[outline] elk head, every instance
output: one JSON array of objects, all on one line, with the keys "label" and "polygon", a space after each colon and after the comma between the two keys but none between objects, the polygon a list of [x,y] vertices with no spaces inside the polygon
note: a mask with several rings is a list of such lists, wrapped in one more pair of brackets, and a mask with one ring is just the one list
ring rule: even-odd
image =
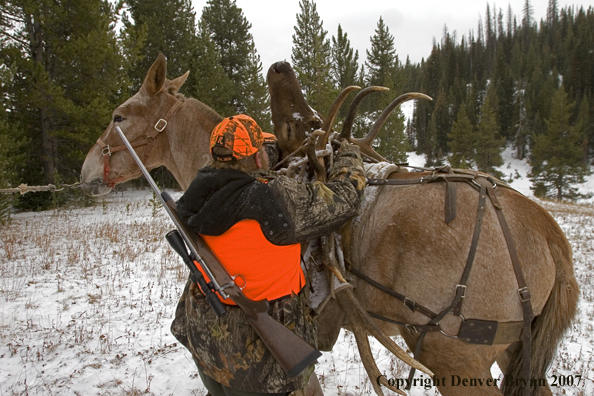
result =
[{"label": "elk head", "polygon": [[274,134],[277,136],[279,147],[283,153],[287,154],[291,153],[300,148],[304,141],[311,132],[321,128],[323,124],[323,120],[319,113],[310,107],[304,97],[299,83],[291,66],[286,62],[277,62],[270,67],[267,76],[269,91],[271,99],[271,107],[272,119],[274,126]]}]

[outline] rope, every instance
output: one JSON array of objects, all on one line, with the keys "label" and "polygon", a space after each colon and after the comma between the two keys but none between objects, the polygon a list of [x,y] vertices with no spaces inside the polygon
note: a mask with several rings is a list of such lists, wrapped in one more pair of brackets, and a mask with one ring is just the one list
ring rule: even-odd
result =
[{"label": "rope", "polygon": [[19,193],[22,195],[31,192],[49,191],[54,192],[61,191],[67,188],[79,188],[83,186],[78,182],[70,185],[66,184],[62,184],[60,188],[56,188],[56,185],[51,184],[44,186],[29,186],[26,184],[20,184],[17,188],[12,188],[0,189],[0,193]]}]

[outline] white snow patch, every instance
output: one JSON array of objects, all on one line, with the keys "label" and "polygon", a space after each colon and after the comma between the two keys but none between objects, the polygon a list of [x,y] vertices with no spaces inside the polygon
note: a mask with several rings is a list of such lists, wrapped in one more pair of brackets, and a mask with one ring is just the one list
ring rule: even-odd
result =
[{"label": "white snow patch", "polygon": [[[188,274],[184,266],[162,237],[173,227],[161,209],[153,218],[152,193],[145,191],[128,191],[123,193],[112,193],[95,207],[15,214],[11,225],[0,228],[0,395],[116,395],[129,394],[202,396],[206,394],[189,353],[172,336],[169,329],[176,305]],[[594,252],[594,209],[591,199],[587,205],[561,204],[537,201],[551,212],[572,244],[576,277],[580,286],[580,297],[577,318],[559,346],[558,353],[547,375],[548,381],[571,378],[573,383],[552,387],[553,395],[594,395],[593,347],[594,343],[594,284],[592,256]],[[361,363],[352,333],[343,330],[333,351],[324,353],[316,369],[327,396],[366,395],[373,394],[371,383]],[[530,196],[527,163],[512,159],[510,150],[506,150],[501,171],[512,176],[511,186]],[[380,369],[389,378],[406,378],[409,370],[375,341],[369,340]],[[415,386],[409,394],[413,396],[439,394],[436,389]],[[424,166],[425,157],[409,154],[411,165]],[[594,176],[579,188],[584,192],[594,191]],[[395,337],[397,343],[407,349],[401,338]],[[417,378],[427,380],[426,375],[417,373]]]}]

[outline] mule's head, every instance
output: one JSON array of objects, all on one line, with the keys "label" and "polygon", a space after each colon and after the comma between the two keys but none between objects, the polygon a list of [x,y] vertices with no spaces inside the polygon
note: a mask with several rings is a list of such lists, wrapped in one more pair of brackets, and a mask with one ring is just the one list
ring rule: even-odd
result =
[{"label": "mule's head", "polygon": [[322,127],[323,121],[321,116],[313,109],[309,105],[305,99],[298,81],[292,68],[288,62],[277,62],[270,67],[267,76],[267,80],[271,101],[271,107],[272,121],[274,125],[274,133],[277,137],[279,146],[282,152],[288,154],[296,150],[302,145],[305,138],[313,131]]},{"label": "mule's head", "polygon": [[84,162],[81,173],[81,183],[84,192],[92,196],[107,195],[116,184],[141,176],[140,170],[130,154],[123,150],[123,144],[114,127],[119,126],[136,149],[138,155],[149,170],[163,165],[163,161],[168,153],[168,143],[164,133],[158,133],[164,130],[168,117],[182,104],[182,98],[176,93],[188,77],[189,72],[173,80],[167,80],[166,75],[166,59],[161,53],[148,72],[139,91],[116,109],[113,113],[112,120],[107,128],[89,152]]}]

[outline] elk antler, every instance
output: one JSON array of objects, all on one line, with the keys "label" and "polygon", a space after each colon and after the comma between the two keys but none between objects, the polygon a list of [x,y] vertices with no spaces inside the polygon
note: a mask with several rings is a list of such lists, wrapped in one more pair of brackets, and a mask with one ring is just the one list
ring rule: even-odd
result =
[{"label": "elk antler", "polygon": [[364,89],[356,95],[351,104],[346,118],[343,124],[342,130],[340,134],[339,140],[344,139],[350,139],[351,135],[352,125],[359,105],[363,98],[370,94],[374,92],[389,91],[389,88],[380,86],[371,86]]},{"label": "elk antler", "polygon": [[361,89],[361,87],[353,85],[345,88],[338,96],[334,102],[323,125],[322,130],[326,131],[324,138],[319,141],[317,147],[319,149],[323,149],[328,142],[334,121],[343,103],[346,99],[349,93],[355,90]]},{"label": "elk antler", "polygon": [[372,148],[371,144],[393,110],[401,104],[409,100],[422,98],[425,99],[432,100],[432,98],[425,94],[414,92],[401,95],[388,105],[374,124],[371,129],[364,138],[360,139],[352,138],[353,143],[357,144],[360,148],[362,153],[364,153],[371,157],[383,161],[387,161]]},{"label": "elk antler", "polygon": [[379,396],[383,396],[381,389],[376,380],[378,377],[381,384],[396,392],[404,394],[403,392],[389,385],[384,377],[380,377],[381,373],[375,362],[369,343],[368,335],[372,335],[385,347],[398,358],[410,366],[432,376],[434,375],[429,369],[419,362],[411,357],[403,350],[388,336],[379,327],[369,316],[356,297],[352,289],[347,287],[339,288],[335,293],[336,298],[345,314],[356,339],[361,359],[370,379],[375,391]]},{"label": "elk antler", "polygon": [[[374,360],[369,343],[368,335],[374,336],[378,341],[398,358],[410,366],[433,376],[432,372],[422,364],[410,356],[403,350],[388,336],[384,333],[381,329],[371,318],[354,294],[352,287],[346,287],[338,288],[335,293],[336,298],[345,314],[348,320],[356,339],[361,359],[370,379],[375,391],[380,396],[384,396],[379,384],[373,379],[379,379],[380,383],[395,392],[405,395],[405,393],[390,385],[382,375]],[[330,270],[333,274],[340,273],[337,277],[341,283],[346,284],[347,283],[340,271],[334,252],[334,247],[336,243],[334,233],[325,238],[321,238],[324,263]]]}]

